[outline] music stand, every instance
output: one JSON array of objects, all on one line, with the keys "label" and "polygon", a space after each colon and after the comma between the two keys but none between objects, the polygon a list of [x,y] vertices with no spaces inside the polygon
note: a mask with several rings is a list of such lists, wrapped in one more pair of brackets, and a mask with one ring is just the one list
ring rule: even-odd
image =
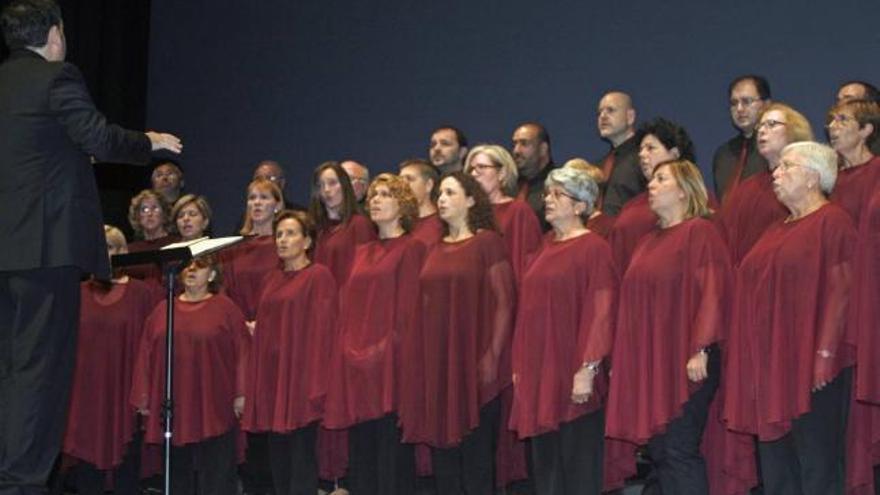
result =
[{"label": "music stand", "polygon": [[175,284],[176,275],[195,258],[219,251],[240,242],[243,238],[238,236],[213,239],[204,238],[168,245],[162,249],[115,255],[111,256],[111,266],[116,267],[150,264],[160,265],[165,278],[166,296],[166,328],[164,400],[162,406],[162,418],[164,425],[164,467],[164,495],[171,495],[171,463],[173,400],[173,343]]}]

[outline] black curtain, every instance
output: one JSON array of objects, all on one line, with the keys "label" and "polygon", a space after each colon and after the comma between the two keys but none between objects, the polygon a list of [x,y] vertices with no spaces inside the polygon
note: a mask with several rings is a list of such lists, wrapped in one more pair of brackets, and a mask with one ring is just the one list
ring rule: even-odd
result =
[{"label": "black curtain", "polygon": [[[111,121],[132,129],[143,129],[145,125],[150,22],[150,0],[56,0],[61,5],[68,50],[66,60],[81,68],[96,105]],[[106,222],[116,225],[130,232],[127,220],[128,203],[132,195],[149,184],[149,168],[115,164],[96,164],[96,173]],[[9,52],[4,43],[0,43],[0,58],[5,59]]]}]

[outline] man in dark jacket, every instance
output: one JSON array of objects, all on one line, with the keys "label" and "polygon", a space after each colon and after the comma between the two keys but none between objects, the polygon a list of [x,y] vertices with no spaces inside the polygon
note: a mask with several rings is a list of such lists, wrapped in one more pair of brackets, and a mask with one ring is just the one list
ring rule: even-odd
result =
[{"label": "man in dark jacket", "polygon": [[109,277],[109,265],[102,225],[100,205],[90,157],[102,161],[147,163],[151,150],[181,151],[180,141],[172,134],[133,132],[111,124],[94,107],[80,72],[73,65],[65,63],[66,45],[59,7],[51,0],[12,0],[0,15],[0,25],[11,55],[0,67],[0,259],[0,495],[45,494],[45,483],[61,444],[75,348],[79,306],[79,281],[85,273]]}]

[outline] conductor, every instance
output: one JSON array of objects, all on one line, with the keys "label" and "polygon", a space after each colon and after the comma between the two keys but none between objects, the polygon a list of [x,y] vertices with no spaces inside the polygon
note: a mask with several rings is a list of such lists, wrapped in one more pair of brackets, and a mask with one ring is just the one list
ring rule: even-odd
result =
[{"label": "conductor", "polygon": [[66,44],[60,8],[51,0],[11,0],[0,14],[0,26],[11,55],[0,67],[0,495],[26,495],[46,493],[45,483],[60,447],[65,420],[75,347],[79,305],[79,281],[84,275],[110,276],[99,201],[90,156],[98,161],[146,163],[152,150],[182,151],[179,138],[165,133],[131,131],[109,123],[94,105],[78,68],[65,62]]}]

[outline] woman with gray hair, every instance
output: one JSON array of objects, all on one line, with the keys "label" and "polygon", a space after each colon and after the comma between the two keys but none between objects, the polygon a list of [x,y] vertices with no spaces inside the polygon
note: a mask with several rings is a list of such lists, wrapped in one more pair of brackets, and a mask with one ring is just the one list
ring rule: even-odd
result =
[{"label": "woman with gray hair", "polygon": [[827,146],[810,141],[786,145],[773,172],[773,188],[776,196],[789,212],[788,217],[770,226],[743,259],[738,270],[725,383],[727,395],[723,416],[731,429],[756,435],[765,492],[810,494],[843,493],[843,466],[847,412],[854,350],[844,331],[854,250],[857,234],[849,215],[842,208],[828,201],[837,176],[837,153]]},{"label": "woman with gray hair", "polygon": [[595,205],[599,188],[586,171],[570,167],[563,167],[550,172],[545,182],[544,200],[546,220],[553,228],[523,276],[513,347],[514,404],[509,425],[522,438],[531,438],[531,448],[537,493],[548,494],[600,493],[602,485],[602,463],[604,420],[604,402],[607,376],[600,366],[611,350],[617,283],[610,247],[604,239],[584,226]]}]

